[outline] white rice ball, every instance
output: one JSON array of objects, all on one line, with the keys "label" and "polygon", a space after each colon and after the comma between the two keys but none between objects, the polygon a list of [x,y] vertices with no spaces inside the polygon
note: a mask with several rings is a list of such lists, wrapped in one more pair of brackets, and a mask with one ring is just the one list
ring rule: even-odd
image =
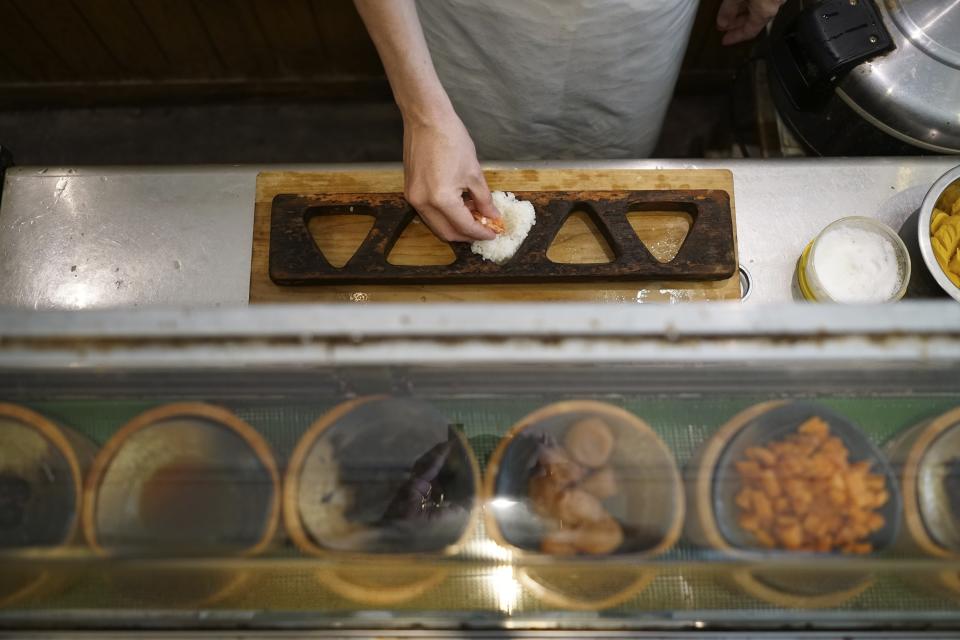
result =
[{"label": "white rice ball", "polygon": [[497,191],[492,193],[493,204],[501,214],[506,231],[491,240],[477,241],[472,244],[472,251],[486,259],[501,265],[513,257],[529,233],[536,221],[534,206],[528,201],[518,200],[513,193]]}]

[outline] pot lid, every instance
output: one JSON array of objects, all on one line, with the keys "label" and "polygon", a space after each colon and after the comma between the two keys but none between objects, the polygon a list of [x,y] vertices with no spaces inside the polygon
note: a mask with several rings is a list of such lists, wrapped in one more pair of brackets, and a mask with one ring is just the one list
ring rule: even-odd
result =
[{"label": "pot lid", "polygon": [[890,53],[859,65],[840,84],[836,93],[863,117],[889,134],[914,145],[939,153],[960,153],[960,0],[881,0],[877,3],[896,48]]}]

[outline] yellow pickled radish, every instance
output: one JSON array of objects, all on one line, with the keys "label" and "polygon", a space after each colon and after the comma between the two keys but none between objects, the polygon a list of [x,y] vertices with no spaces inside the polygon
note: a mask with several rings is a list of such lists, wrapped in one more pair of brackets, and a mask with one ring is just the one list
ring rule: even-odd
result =
[{"label": "yellow pickled radish", "polygon": [[931,222],[931,233],[936,233],[941,227],[950,217],[947,213],[938,209],[934,209],[934,211]]}]

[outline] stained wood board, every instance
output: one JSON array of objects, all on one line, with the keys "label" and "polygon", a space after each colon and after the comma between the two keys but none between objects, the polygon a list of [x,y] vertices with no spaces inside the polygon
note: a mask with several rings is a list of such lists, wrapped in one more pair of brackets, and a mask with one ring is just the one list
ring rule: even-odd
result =
[{"label": "stained wood board", "polygon": [[[328,302],[499,302],[564,301],[634,303],[740,299],[739,276],[712,282],[564,283],[534,284],[361,286],[322,286],[288,287],[275,285],[269,278],[270,215],[273,198],[279,194],[358,193],[400,192],[403,188],[403,175],[401,170],[348,170],[324,172],[264,172],[257,179],[250,292],[250,304]],[[486,171],[487,180],[492,190],[520,191],[721,189],[730,194],[735,219],[732,173],[726,170],[617,170],[524,169]],[[574,218],[561,230],[549,254],[550,259],[584,262],[604,255],[604,247],[597,244],[593,230],[579,216]],[[450,248],[440,243],[421,225],[412,225],[389,258],[397,264],[443,264],[450,259]],[[674,243],[685,231],[675,217],[643,216],[632,226],[652,252]],[[337,227],[324,229],[328,233],[361,235],[368,225],[361,217],[343,216]],[[330,261],[350,258],[342,245],[332,252],[319,243]]]}]

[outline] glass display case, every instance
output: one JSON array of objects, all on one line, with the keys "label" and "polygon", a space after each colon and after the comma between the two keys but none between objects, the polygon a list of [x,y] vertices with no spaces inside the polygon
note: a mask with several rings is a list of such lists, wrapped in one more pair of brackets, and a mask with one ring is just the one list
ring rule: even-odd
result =
[{"label": "glass display case", "polygon": [[0,630],[295,630],[317,633],[459,635],[504,629],[516,634],[682,633],[711,628],[742,631],[946,632],[960,629],[960,308],[948,303],[907,303],[881,308],[675,306],[640,309],[587,306],[299,306],[183,311],[52,313],[0,312]]}]

